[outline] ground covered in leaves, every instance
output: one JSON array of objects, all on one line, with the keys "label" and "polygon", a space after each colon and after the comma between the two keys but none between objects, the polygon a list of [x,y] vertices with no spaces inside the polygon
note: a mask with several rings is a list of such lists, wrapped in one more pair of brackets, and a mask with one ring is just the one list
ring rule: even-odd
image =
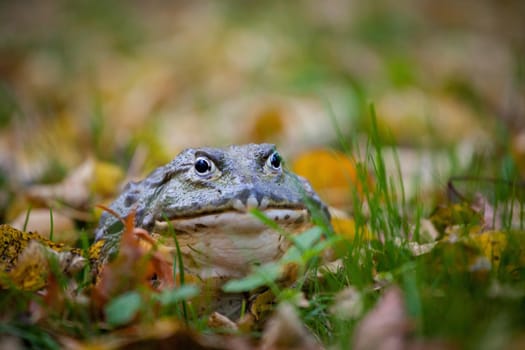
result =
[{"label": "ground covered in leaves", "polygon": [[[523,2],[429,1],[320,2],[303,0],[292,3],[275,1],[246,3],[241,1],[105,2],[47,0],[31,2],[1,2],[0,11],[0,348],[100,348],[104,349],[162,347],[213,349],[311,349],[524,348],[525,344],[525,9]],[[230,281],[224,288],[232,292],[253,293],[239,321],[199,311],[196,305],[207,301],[206,286],[174,269],[173,252],[155,243],[127,217],[119,255],[92,280],[100,246],[93,243],[93,233],[101,213],[128,181],[140,179],[187,147],[218,146],[252,142],[276,143],[289,169],[307,178],[332,211],[331,227],[321,224],[293,238],[293,247],[278,263],[259,266],[246,278]],[[279,283],[287,272],[294,275],[294,283]]]}]

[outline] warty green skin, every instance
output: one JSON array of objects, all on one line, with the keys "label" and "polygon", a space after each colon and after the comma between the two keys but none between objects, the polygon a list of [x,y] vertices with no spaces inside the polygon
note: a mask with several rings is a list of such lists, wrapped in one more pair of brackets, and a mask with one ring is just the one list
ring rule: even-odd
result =
[{"label": "warty green skin", "polygon": [[[283,167],[273,168],[268,160],[276,151],[275,146],[270,144],[232,145],[226,148],[190,148],[183,151],[169,163],[156,169],[142,181],[129,183],[118,198],[109,207],[122,217],[126,217],[134,208],[136,212],[135,225],[151,232],[157,221],[196,217],[203,215],[233,211],[239,211],[239,207],[258,208],[262,210],[268,208],[307,209],[311,213],[316,213],[329,224],[329,215],[326,207],[306,180]],[[102,252],[101,261],[105,262],[109,256],[117,251],[122,229],[118,227],[120,220],[106,211],[102,216],[95,233],[96,240],[105,239],[105,243]],[[195,162],[200,156],[213,162],[215,169],[204,177],[195,170]]]}]

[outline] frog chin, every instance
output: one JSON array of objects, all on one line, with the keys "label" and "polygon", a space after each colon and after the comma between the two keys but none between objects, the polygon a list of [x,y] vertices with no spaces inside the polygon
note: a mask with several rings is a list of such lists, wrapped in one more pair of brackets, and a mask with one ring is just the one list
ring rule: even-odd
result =
[{"label": "frog chin", "polygon": [[[204,278],[216,277],[233,278],[245,276],[254,265],[263,264],[280,258],[290,245],[290,241],[277,231],[271,228],[251,213],[235,211],[227,211],[188,218],[178,218],[171,221],[184,259],[185,269]],[[311,226],[308,211],[304,209],[268,209],[261,211],[265,216],[273,221],[286,232],[291,234],[303,231]],[[166,231],[168,223],[157,221],[154,232]]]}]

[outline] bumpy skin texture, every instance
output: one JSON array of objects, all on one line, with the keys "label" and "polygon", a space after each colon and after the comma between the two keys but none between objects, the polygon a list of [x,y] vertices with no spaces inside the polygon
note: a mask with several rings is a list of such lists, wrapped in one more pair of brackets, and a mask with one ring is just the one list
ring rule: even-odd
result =
[{"label": "bumpy skin texture", "polygon": [[[243,205],[256,203],[261,208],[282,208],[297,209],[306,208],[312,213],[318,213],[322,219],[329,220],[328,210],[306,180],[281,167],[272,167],[271,158],[276,152],[275,146],[270,144],[248,144],[223,148],[204,148],[186,149],[169,163],[156,169],[143,181],[129,183],[118,198],[112,203],[111,208],[121,216],[125,218],[135,207],[136,211],[136,226],[151,231],[157,221],[162,221],[166,218],[170,219],[197,217],[202,215],[239,210],[239,201]],[[102,259],[116,251],[122,230],[119,226],[119,220],[109,213],[104,213],[96,231],[96,240],[105,240]],[[195,166],[196,160],[203,157],[213,162],[213,169],[207,175],[199,174]]]}]

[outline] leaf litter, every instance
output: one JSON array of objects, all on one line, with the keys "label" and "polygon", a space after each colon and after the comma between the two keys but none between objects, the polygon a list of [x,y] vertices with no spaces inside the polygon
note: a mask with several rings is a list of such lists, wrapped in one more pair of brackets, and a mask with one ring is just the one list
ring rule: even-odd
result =
[{"label": "leaf litter", "polygon": [[[40,4],[25,27],[27,38],[7,40],[1,46],[0,72],[5,78],[0,87],[0,148],[0,200],[1,218],[14,226],[1,225],[1,331],[0,347],[120,348],[165,346],[209,349],[354,347],[359,348],[479,348],[486,339],[500,347],[523,345],[523,319],[515,315],[524,291],[524,216],[520,180],[524,176],[522,55],[514,43],[522,32],[521,7],[511,2],[502,6],[463,4],[469,11],[443,11],[445,5],[396,3],[396,9],[411,8],[406,19],[388,11],[391,5],[338,4],[333,10],[306,2],[282,18],[290,8],[269,2],[265,9],[244,7],[240,17],[233,5],[184,5],[171,17],[168,10],[153,7],[91,8],[73,4],[65,11],[63,23]],[[290,157],[290,168],[308,178],[331,207],[334,236],[311,242],[306,236],[288,256],[297,267],[286,272],[286,261],[263,267],[245,279],[231,282],[239,291],[270,286],[270,292],[251,294],[252,302],[244,305],[245,323],[217,314],[199,316],[196,305],[202,287],[197,279],[174,272],[173,250],[132,225],[132,215],[124,219],[126,228],[119,255],[105,267],[95,265],[103,241],[90,245],[98,214],[94,204],[108,201],[120,190],[126,164],[133,177],[165,161],[184,146],[247,142],[259,140],[276,142]],[[388,177],[383,178],[370,145],[374,136],[382,139]],[[444,189],[450,175],[467,174],[470,180],[452,178],[454,183],[476,182],[475,190]],[[122,21],[119,31],[110,23],[127,18],[147,26],[143,39]],[[366,110],[369,99],[377,104],[379,126],[376,131]],[[450,29],[460,13],[476,14],[463,19],[474,27]],[[2,21],[7,33],[16,33],[17,20]],[[23,23],[27,9],[6,12]],[[282,273],[292,276],[283,284]],[[381,188],[393,193],[375,193]]]}]

